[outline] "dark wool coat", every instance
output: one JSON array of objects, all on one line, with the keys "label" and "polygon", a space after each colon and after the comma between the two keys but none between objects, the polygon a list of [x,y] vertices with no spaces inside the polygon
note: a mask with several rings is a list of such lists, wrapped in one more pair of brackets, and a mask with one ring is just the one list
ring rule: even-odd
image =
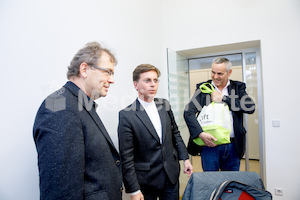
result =
[{"label": "dark wool coat", "polygon": [[110,137],[96,112],[95,103],[88,98],[83,91],[78,88],[73,82],[67,82],[62,88],[46,98],[40,107],[36,116],[33,130],[33,134],[38,156],[38,163],[40,179],[40,194],[41,200],[110,200],[122,200],[122,181],[120,157]]}]

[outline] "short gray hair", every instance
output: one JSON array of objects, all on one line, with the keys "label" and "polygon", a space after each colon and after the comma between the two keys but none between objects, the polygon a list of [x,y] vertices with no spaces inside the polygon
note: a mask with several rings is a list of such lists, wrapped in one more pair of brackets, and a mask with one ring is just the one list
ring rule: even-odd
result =
[{"label": "short gray hair", "polygon": [[215,58],[212,62],[213,63],[220,64],[225,63],[227,73],[228,72],[229,72],[232,66],[232,64],[227,58],[223,57],[217,57],[219,58]]},{"label": "short gray hair", "polygon": [[70,64],[70,66],[68,66],[67,78],[70,79],[71,77],[75,77],[79,75],[80,67],[80,65],[84,62],[88,64],[89,66],[93,66],[97,65],[97,63],[103,52],[105,52],[110,55],[111,61],[112,63],[117,64],[117,61],[115,57],[111,51],[101,46],[101,44],[97,42],[88,42],[83,48],[79,50],[73,58]]}]

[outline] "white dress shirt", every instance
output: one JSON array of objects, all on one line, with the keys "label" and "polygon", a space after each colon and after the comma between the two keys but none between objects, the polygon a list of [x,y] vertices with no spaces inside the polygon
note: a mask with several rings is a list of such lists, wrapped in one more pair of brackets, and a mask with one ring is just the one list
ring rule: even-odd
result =
[{"label": "white dress shirt", "polygon": [[150,103],[144,101],[139,98],[138,99],[141,104],[145,109],[145,110],[151,121],[156,131],[158,136],[160,139],[160,143],[162,143],[162,127],[160,117],[156,106],[154,101],[153,101]]}]

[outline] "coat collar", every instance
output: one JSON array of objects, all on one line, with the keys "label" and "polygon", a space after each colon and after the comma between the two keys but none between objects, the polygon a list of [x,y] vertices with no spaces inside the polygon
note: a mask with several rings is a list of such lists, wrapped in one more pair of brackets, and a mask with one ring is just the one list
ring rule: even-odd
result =
[{"label": "coat collar", "polygon": [[74,83],[70,81],[68,81],[63,87],[68,89],[75,97],[77,97],[82,106],[86,108],[85,109],[89,110],[93,107],[92,106],[97,110],[98,104],[91,100],[89,96],[88,96]]},{"label": "coat collar", "polygon": [[[231,90],[234,89],[234,85],[232,80],[230,78],[229,80],[229,84],[227,88],[228,90],[228,94],[230,95],[231,94]],[[209,80],[206,82],[211,83],[212,83],[212,80]],[[202,84],[197,84],[197,88],[200,88],[198,87]]]},{"label": "coat collar", "polygon": [[108,133],[99,116],[96,111],[96,109],[98,105],[93,101],[76,85],[73,82],[69,81],[64,85],[64,89],[65,88],[68,90],[77,98],[78,102],[78,109],[82,106],[81,108],[84,108],[87,112],[91,116],[93,120],[97,125],[99,129],[113,148],[117,153],[117,151]]}]

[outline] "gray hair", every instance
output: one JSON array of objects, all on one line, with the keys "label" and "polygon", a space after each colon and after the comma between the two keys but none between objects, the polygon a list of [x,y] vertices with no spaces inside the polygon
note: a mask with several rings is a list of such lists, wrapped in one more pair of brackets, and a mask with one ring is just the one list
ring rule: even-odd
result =
[{"label": "gray hair", "polygon": [[223,57],[217,57],[219,58],[215,58],[212,62],[213,63],[220,64],[225,63],[227,73],[228,72],[229,72],[231,68],[232,64],[227,58]]},{"label": "gray hair", "polygon": [[97,63],[103,52],[105,52],[110,55],[111,61],[112,63],[117,64],[117,61],[115,57],[111,51],[103,47],[97,42],[91,42],[86,44],[83,48],[79,50],[73,58],[70,64],[70,66],[68,66],[67,77],[69,79],[72,77],[78,76],[79,74],[80,69],[80,65],[84,62],[88,64],[89,66],[93,66],[97,65]]}]

